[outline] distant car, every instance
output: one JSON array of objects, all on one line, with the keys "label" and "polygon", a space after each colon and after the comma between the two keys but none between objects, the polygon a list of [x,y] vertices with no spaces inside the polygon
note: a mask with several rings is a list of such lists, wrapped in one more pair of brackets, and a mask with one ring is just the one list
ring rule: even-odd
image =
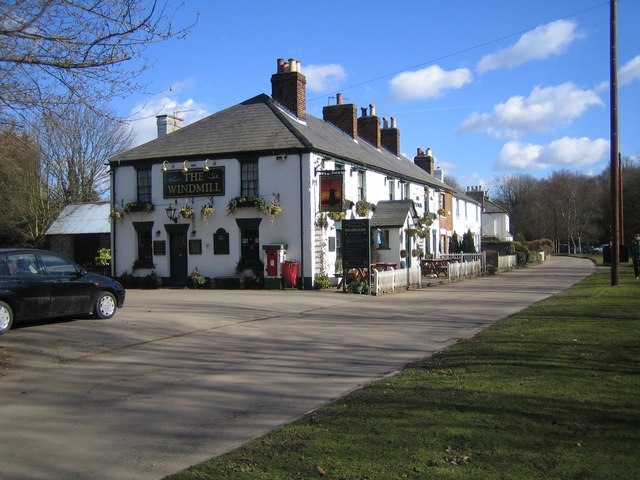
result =
[{"label": "distant car", "polygon": [[593,247],[593,253],[595,253],[602,254],[605,247],[609,248],[609,244],[604,244],[602,245]]},{"label": "distant car", "polygon": [[125,290],[121,284],[114,280],[104,276],[88,273],[86,269],[61,255],[47,250],[23,249],[0,249],[0,335],[9,330],[15,322],[67,316],[92,314],[98,318],[105,319],[113,317],[117,308],[124,306]]}]

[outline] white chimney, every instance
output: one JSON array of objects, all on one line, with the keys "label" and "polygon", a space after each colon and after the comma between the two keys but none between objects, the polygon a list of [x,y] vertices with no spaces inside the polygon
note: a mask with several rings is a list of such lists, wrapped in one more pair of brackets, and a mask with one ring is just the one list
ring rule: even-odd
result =
[{"label": "white chimney", "polygon": [[434,177],[442,182],[444,182],[444,172],[442,168],[438,167],[434,170]]},{"label": "white chimney", "polygon": [[156,115],[157,121],[157,136],[158,138],[162,137],[179,129],[182,128],[183,119],[170,115]]}]

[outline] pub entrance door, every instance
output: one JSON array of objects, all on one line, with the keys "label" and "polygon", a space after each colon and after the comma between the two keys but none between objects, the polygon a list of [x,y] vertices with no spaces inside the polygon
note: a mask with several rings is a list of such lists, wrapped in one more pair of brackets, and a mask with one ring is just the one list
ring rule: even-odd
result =
[{"label": "pub entrance door", "polygon": [[259,237],[259,228],[247,227],[241,227],[241,257],[245,262],[255,260],[260,260]]},{"label": "pub entrance door", "polygon": [[170,280],[171,285],[181,286],[186,284],[186,280],[188,273],[187,234],[182,232],[180,233],[169,233],[170,273]]}]

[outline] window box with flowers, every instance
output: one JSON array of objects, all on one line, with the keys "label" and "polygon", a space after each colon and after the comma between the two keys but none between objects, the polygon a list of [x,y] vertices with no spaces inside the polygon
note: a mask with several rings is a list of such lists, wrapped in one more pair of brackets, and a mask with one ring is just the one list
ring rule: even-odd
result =
[{"label": "window box with flowers", "polygon": [[266,211],[267,206],[264,200],[259,197],[251,196],[242,196],[238,197],[235,197],[229,200],[227,207],[227,214],[230,215],[234,213],[237,208],[249,208],[254,207],[260,214]]},{"label": "window box with flowers", "polygon": [[125,205],[124,210],[125,213],[141,212],[146,213],[150,212],[154,210],[154,205],[149,202],[130,202]]}]

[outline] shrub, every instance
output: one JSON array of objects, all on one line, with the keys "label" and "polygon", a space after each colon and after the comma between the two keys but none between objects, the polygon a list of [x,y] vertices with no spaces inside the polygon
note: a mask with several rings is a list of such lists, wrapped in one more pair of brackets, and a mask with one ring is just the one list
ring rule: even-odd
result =
[{"label": "shrub", "polygon": [[314,277],[314,285],[313,285],[315,289],[326,289],[330,287],[331,285],[328,275],[325,273],[317,273]]}]

